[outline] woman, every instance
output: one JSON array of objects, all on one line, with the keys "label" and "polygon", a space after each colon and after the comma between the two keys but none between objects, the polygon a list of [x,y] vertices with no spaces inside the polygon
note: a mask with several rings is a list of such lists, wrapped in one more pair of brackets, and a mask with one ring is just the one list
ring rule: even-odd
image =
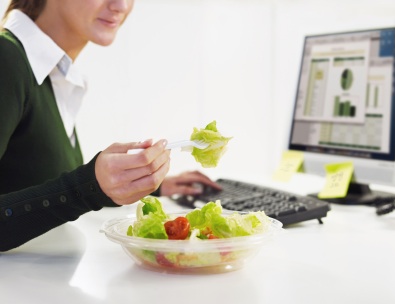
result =
[{"label": "woman", "polygon": [[[196,182],[219,188],[217,184],[199,172],[188,172],[175,177],[164,178],[169,171],[170,152],[165,148],[166,140],[162,139],[155,143],[150,140],[137,143],[114,144],[96,155],[91,161],[84,165],[75,127],[75,117],[85,91],[85,82],[72,64],[89,41],[104,46],[112,43],[118,30],[132,9],[134,0],[11,0],[5,15],[5,19],[0,38],[0,251],[10,250],[68,221],[76,220],[80,215],[93,210],[98,210],[105,206],[115,206],[131,204],[147,195],[197,194],[199,190],[192,186]],[[145,149],[137,154],[127,154],[128,149]]]}]

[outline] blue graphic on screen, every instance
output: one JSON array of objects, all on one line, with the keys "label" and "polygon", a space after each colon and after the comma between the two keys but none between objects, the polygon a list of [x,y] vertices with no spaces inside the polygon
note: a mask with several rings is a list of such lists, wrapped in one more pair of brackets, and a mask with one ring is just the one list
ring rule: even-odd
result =
[{"label": "blue graphic on screen", "polygon": [[391,29],[387,29],[389,30],[384,30],[380,31],[380,57],[387,57],[392,56],[394,55],[395,43],[395,30]]}]

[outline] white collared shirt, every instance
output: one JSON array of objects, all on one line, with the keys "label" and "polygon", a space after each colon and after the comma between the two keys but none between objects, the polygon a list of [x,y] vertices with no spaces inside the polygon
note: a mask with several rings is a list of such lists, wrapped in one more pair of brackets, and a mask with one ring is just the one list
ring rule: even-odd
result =
[{"label": "white collared shirt", "polygon": [[67,134],[72,144],[75,145],[75,138],[74,129],[76,121],[76,117],[82,103],[82,99],[86,91],[86,82],[82,76],[73,64],[71,58],[25,14],[18,10],[12,10],[9,14],[5,23],[4,27],[14,34],[22,44],[24,48],[36,80],[40,86],[48,75],[52,84],[59,112],[61,117]]}]

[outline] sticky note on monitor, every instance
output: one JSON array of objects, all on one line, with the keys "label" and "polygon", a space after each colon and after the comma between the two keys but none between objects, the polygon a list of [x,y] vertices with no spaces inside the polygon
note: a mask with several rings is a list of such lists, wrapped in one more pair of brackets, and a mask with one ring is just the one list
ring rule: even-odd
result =
[{"label": "sticky note on monitor", "polygon": [[303,154],[302,152],[294,151],[284,151],[282,155],[282,158],[278,167],[276,170],[273,175],[273,179],[277,181],[279,181],[286,182],[290,180],[294,173],[302,171],[303,167]]},{"label": "sticky note on monitor", "polygon": [[338,198],[345,197],[347,194],[354,170],[352,162],[346,162],[342,163],[327,164],[325,167],[326,173],[326,179],[324,187],[320,193],[318,193],[318,197],[323,199],[328,198]]}]

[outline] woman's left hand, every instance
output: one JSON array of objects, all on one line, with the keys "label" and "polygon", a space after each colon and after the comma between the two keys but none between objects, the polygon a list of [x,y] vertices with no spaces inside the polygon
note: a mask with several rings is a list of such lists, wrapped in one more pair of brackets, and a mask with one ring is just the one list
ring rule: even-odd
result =
[{"label": "woman's left hand", "polygon": [[210,179],[210,178],[198,171],[189,171],[180,174],[176,176],[166,177],[163,181],[160,188],[160,196],[169,196],[177,194],[180,195],[197,195],[201,194],[204,186],[207,186],[218,190],[222,189],[220,185]]}]

